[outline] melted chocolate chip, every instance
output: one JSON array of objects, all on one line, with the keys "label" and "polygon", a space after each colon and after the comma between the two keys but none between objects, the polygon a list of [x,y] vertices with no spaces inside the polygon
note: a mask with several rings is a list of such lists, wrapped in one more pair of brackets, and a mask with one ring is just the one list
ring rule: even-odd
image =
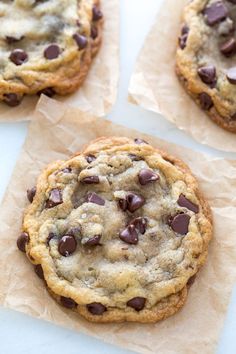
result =
[{"label": "melted chocolate chip", "polygon": [[128,204],[126,200],[127,199],[120,199],[118,202],[118,204],[121,209],[121,210],[126,211],[128,206]]},{"label": "melted chocolate chip", "polygon": [[88,184],[99,184],[100,181],[98,176],[89,176],[84,178],[80,181],[83,183]]},{"label": "melted chocolate chip", "polygon": [[51,190],[48,200],[46,202],[46,208],[52,208],[62,203],[63,203],[62,195],[62,191],[56,188]]},{"label": "melted chocolate chip", "polygon": [[213,108],[213,103],[212,98],[206,93],[204,92],[199,95],[199,97],[200,105],[203,110],[209,110],[212,106]]},{"label": "melted chocolate chip", "polygon": [[96,235],[86,241],[84,244],[84,245],[89,246],[95,246],[100,244],[101,235]]},{"label": "melted chocolate chip", "polygon": [[127,228],[120,232],[119,236],[121,240],[129,244],[137,244],[138,242],[138,235],[134,225],[130,224]]},{"label": "melted chocolate chip", "polygon": [[135,138],[134,140],[135,144],[139,145],[142,144],[150,144],[148,142],[144,140],[139,138]]},{"label": "melted chocolate chip", "polygon": [[42,94],[46,95],[48,97],[52,97],[56,94],[55,90],[51,87],[46,87],[48,88],[45,88],[41,90],[37,93],[39,96]]},{"label": "melted chocolate chip", "polygon": [[57,58],[60,54],[60,49],[58,45],[56,44],[50,44],[44,51],[44,57],[47,59],[52,60]]},{"label": "melted chocolate chip", "polygon": [[26,245],[29,241],[29,237],[28,233],[24,232],[22,232],[18,238],[17,241],[17,246],[19,250],[25,253],[26,251]]},{"label": "melted chocolate chip", "polygon": [[80,34],[76,33],[73,36],[73,38],[75,41],[79,49],[81,50],[85,48],[86,48],[86,47],[88,43],[88,41],[86,37]]},{"label": "melted chocolate chip", "polygon": [[236,67],[232,67],[234,68],[230,68],[227,72],[227,76],[226,74],[228,80],[231,84],[236,85]]},{"label": "melted chocolate chip", "polygon": [[129,158],[133,161],[138,161],[143,160],[142,157],[139,156],[135,154],[128,154]]},{"label": "melted chocolate chip", "polygon": [[129,222],[129,225],[133,225],[137,231],[138,230],[141,234],[145,234],[147,226],[147,218],[142,217],[138,217],[134,219]]},{"label": "melted chocolate chip", "polygon": [[94,155],[90,154],[85,157],[88,163],[91,163],[96,160],[96,157]]},{"label": "melted chocolate chip", "polygon": [[182,50],[186,47],[188,37],[188,33],[184,34],[179,37],[179,45]]},{"label": "melted chocolate chip", "polygon": [[203,14],[205,15],[207,24],[210,26],[212,26],[220,22],[225,19],[228,15],[228,9],[226,5],[225,5],[223,1],[219,1],[212,4],[204,9]]},{"label": "melted chocolate chip", "polygon": [[105,200],[98,195],[94,192],[91,192],[87,194],[85,200],[87,202],[93,203],[99,205],[104,206],[105,204]]},{"label": "melted chocolate chip", "polygon": [[190,216],[186,214],[182,213],[176,215],[169,220],[170,225],[174,232],[175,232],[182,235],[186,235],[188,232],[188,228],[190,220]]},{"label": "melted chocolate chip", "polygon": [[95,5],[94,4],[92,11],[92,19],[93,21],[97,21],[101,19],[102,19],[103,15],[101,10]]},{"label": "melted chocolate chip", "polygon": [[62,305],[67,308],[72,309],[76,307],[77,305],[75,301],[73,299],[66,297],[61,296],[60,300]]},{"label": "melted chocolate chip", "polygon": [[127,306],[131,307],[135,310],[137,311],[141,311],[145,306],[146,300],[146,298],[140,297],[135,297],[133,298],[127,302]]},{"label": "melted chocolate chip", "polygon": [[6,93],[2,96],[4,96],[4,102],[9,106],[13,107],[17,106],[21,103],[22,97],[17,96],[17,94],[13,93]]},{"label": "melted chocolate chip", "polygon": [[90,35],[92,39],[96,39],[98,35],[98,31],[97,27],[93,26],[91,27],[91,31]]},{"label": "melted chocolate chip", "polygon": [[151,170],[149,169],[142,169],[139,173],[138,177],[140,185],[145,185],[156,181],[159,180],[159,176]]},{"label": "melted chocolate chip", "polygon": [[58,246],[58,250],[61,255],[65,257],[67,257],[72,254],[76,250],[77,244],[77,242],[74,236],[70,235],[64,235],[59,242]]},{"label": "melted chocolate chip", "polygon": [[216,80],[216,70],[214,66],[210,65],[209,66],[205,66],[198,69],[198,74],[202,81],[207,84],[213,86],[215,86]]},{"label": "melted chocolate chip", "polygon": [[177,202],[179,206],[184,207],[194,212],[194,213],[198,213],[199,211],[199,206],[193,203],[189,200],[182,194],[179,197],[179,198]]},{"label": "melted chocolate chip", "polygon": [[95,303],[91,303],[87,305],[86,304],[87,309],[91,314],[96,315],[102,315],[106,310],[107,312],[107,308],[105,306],[100,303],[94,302]]},{"label": "melted chocolate chip", "polygon": [[182,35],[189,33],[189,29],[188,25],[184,24],[182,27],[181,32]]},{"label": "melted chocolate chip", "polygon": [[9,57],[9,58],[14,64],[18,66],[23,64],[28,60],[28,56],[27,54],[24,50],[20,49],[14,49],[11,53]]},{"label": "melted chocolate chip", "polygon": [[44,273],[41,265],[39,263],[37,266],[36,264],[34,268],[35,272],[40,279],[44,280]]},{"label": "melted chocolate chip", "polygon": [[145,199],[141,196],[137,194],[133,193],[129,193],[126,197],[127,204],[127,208],[131,213],[135,212],[135,211],[143,206],[145,202]]},{"label": "melted chocolate chip", "polygon": [[225,42],[221,44],[220,49],[221,53],[227,57],[229,57],[235,54],[236,52],[236,40],[232,37],[230,38]]},{"label": "melted chocolate chip", "polygon": [[27,190],[27,197],[30,203],[32,203],[36,193],[36,188],[35,186],[32,188]]}]

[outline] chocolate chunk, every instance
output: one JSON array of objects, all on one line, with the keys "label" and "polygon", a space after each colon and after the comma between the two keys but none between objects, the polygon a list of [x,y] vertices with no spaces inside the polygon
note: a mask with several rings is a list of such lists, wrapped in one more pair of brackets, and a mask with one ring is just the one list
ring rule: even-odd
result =
[{"label": "chocolate chunk", "polygon": [[228,15],[228,9],[226,5],[225,5],[223,1],[219,1],[212,4],[204,9],[203,13],[206,17],[206,21],[209,26],[212,26],[225,19]]},{"label": "chocolate chunk", "polygon": [[189,200],[182,194],[179,197],[179,198],[177,202],[179,206],[184,207],[194,212],[194,213],[198,213],[199,211],[199,206],[193,203]]},{"label": "chocolate chunk", "polygon": [[143,160],[142,157],[139,156],[134,154],[128,154],[129,158],[133,161],[138,161]]},{"label": "chocolate chunk", "polygon": [[85,48],[86,48],[86,47],[88,43],[88,41],[86,37],[80,34],[76,33],[73,36],[73,38],[75,41],[79,49],[81,50]]},{"label": "chocolate chunk", "polygon": [[88,163],[91,163],[96,160],[96,157],[94,155],[90,154],[85,157]]},{"label": "chocolate chunk", "polygon": [[182,50],[186,47],[188,37],[188,33],[184,34],[179,37],[179,45]]},{"label": "chocolate chunk", "polygon": [[51,190],[48,200],[46,202],[46,208],[52,208],[62,203],[63,203],[62,195],[62,191],[56,188]]},{"label": "chocolate chunk", "polygon": [[60,49],[58,45],[56,44],[50,44],[44,51],[44,57],[47,59],[52,60],[57,58],[60,54]]},{"label": "chocolate chunk", "polygon": [[126,211],[128,206],[128,204],[126,200],[127,199],[120,199],[118,202],[118,204],[121,209],[121,210]]},{"label": "chocolate chunk", "polygon": [[188,228],[190,220],[190,216],[186,214],[182,213],[176,215],[170,219],[170,225],[174,232],[178,233],[182,235],[186,235],[188,232]]},{"label": "chocolate chunk", "polygon": [[138,217],[134,219],[129,222],[129,225],[133,225],[137,231],[138,230],[141,234],[144,234],[146,232],[147,222],[147,218],[142,217]]},{"label": "chocolate chunk", "polygon": [[187,283],[187,287],[188,285],[189,287],[193,285],[196,279],[196,274],[191,277],[189,279]]},{"label": "chocolate chunk", "polygon": [[198,69],[198,74],[202,81],[207,84],[213,86],[211,85],[215,85],[216,81],[216,70],[214,66],[210,65],[209,66],[205,66]]},{"label": "chocolate chunk", "polygon": [[94,4],[92,11],[92,19],[93,21],[97,21],[100,20],[103,16],[103,15],[100,9],[95,5]]},{"label": "chocolate chunk", "polygon": [[199,97],[200,105],[203,110],[209,110],[213,105],[213,103],[212,98],[206,93],[204,92],[199,95]]},{"label": "chocolate chunk", "polygon": [[87,202],[93,203],[99,205],[103,206],[104,204],[105,206],[105,200],[98,195],[94,192],[91,192],[87,194],[85,200]]},{"label": "chocolate chunk", "polygon": [[101,235],[96,235],[86,241],[84,244],[87,246],[92,246],[99,245],[100,239],[101,239]]},{"label": "chocolate chunk", "polygon": [[35,272],[40,279],[44,280],[44,273],[41,265],[39,263],[37,266],[36,264],[34,268]]},{"label": "chocolate chunk", "polygon": [[98,31],[97,27],[93,26],[91,27],[91,31],[90,35],[92,39],[96,39],[98,35]]},{"label": "chocolate chunk", "polygon": [[36,188],[35,186],[32,188],[27,190],[27,197],[30,203],[32,203],[36,193]]},{"label": "chocolate chunk", "polygon": [[20,41],[25,37],[23,36],[21,36],[17,38],[12,36],[6,36],[5,39],[6,41],[9,45],[12,44],[16,43]]},{"label": "chocolate chunk", "polygon": [[227,72],[227,76],[226,74],[228,80],[231,84],[236,85],[236,67],[232,67],[234,68],[230,68]]},{"label": "chocolate chunk", "polygon": [[26,251],[26,245],[29,241],[29,237],[28,233],[24,232],[22,232],[18,238],[17,241],[17,246],[19,250],[25,253]]},{"label": "chocolate chunk", "polygon": [[17,96],[17,94],[13,93],[6,93],[2,96],[4,96],[4,102],[9,106],[13,107],[17,106],[21,103],[22,97]]},{"label": "chocolate chunk", "polygon": [[76,307],[77,305],[75,301],[73,299],[66,297],[61,296],[60,300],[62,305],[67,308],[72,309]]},{"label": "chocolate chunk", "polygon": [[138,177],[140,185],[144,185],[157,181],[159,178],[159,176],[151,170],[149,169],[142,169],[139,173]]},{"label": "chocolate chunk", "polygon": [[89,176],[84,178],[80,181],[83,183],[88,184],[99,184],[100,181],[98,176]]},{"label": "chocolate chunk", "polygon": [[20,49],[14,49],[11,53],[9,57],[9,58],[14,64],[18,66],[23,64],[24,63],[28,60],[28,56],[26,52],[24,50]]},{"label": "chocolate chunk", "polygon": [[236,40],[232,37],[230,38],[225,42],[221,44],[220,49],[221,53],[227,57],[229,57],[235,54],[236,52]]},{"label": "chocolate chunk", "polygon": [[145,199],[141,196],[137,194],[133,193],[129,193],[126,197],[127,204],[127,208],[131,213],[135,212],[135,211],[143,206],[145,202]]},{"label": "chocolate chunk", "polygon": [[138,242],[138,235],[134,225],[129,225],[127,228],[120,232],[119,236],[121,240],[129,244],[137,244]]},{"label": "chocolate chunk", "polygon": [[51,232],[50,232],[47,238],[46,244],[49,245],[49,244],[51,240],[52,239],[57,237],[57,235],[55,233]]},{"label": "chocolate chunk", "polygon": [[91,303],[87,305],[86,306],[89,312],[94,315],[102,315],[106,310],[107,312],[107,308],[103,305],[101,303],[93,302],[95,303]]},{"label": "chocolate chunk", "polygon": [[77,242],[74,236],[70,235],[64,235],[59,242],[58,246],[58,250],[61,255],[65,257],[69,256],[70,255],[75,251],[77,246]]},{"label": "chocolate chunk", "polygon": [[139,145],[142,144],[150,144],[144,140],[139,138],[135,138],[134,140],[135,144]]},{"label": "chocolate chunk", "polygon": [[48,88],[45,88],[41,90],[37,93],[39,96],[42,94],[46,95],[48,97],[52,97],[56,94],[55,90],[51,87],[46,87]]},{"label": "chocolate chunk", "polygon": [[133,298],[127,302],[127,306],[131,307],[137,311],[141,311],[145,306],[146,300],[146,298],[140,297],[135,297]]}]

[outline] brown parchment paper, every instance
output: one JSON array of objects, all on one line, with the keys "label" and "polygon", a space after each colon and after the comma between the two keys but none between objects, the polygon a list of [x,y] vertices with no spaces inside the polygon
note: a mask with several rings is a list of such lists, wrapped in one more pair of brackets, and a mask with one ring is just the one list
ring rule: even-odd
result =
[{"label": "brown parchment paper", "polygon": [[[102,45],[96,57],[94,58],[88,74],[82,86],[73,94],[62,97],[56,96],[58,100],[75,107],[78,107],[84,111],[99,116],[104,116],[112,107],[116,100],[119,76],[119,0],[100,0],[102,10],[104,14],[104,24],[102,36]],[[38,96],[34,96],[30,97],[25,97],[20,105],[14,108],[10,107],[3,103],[0,103],[0,121],[13,121],[30,120],[38,100]]]},{"label": "brown parchment paper", "polygon": [[[0,304],[18,311],[71,328],[141,353],[180,354],[207,354],[214,353],[224,320],[232,289],[236,279],[236,198],[234,192],[236,188],[236,161],[232,162],[217,158],[212,158],[164,141],[92,116],[53,100],[42,97],[36,111],[35,116],[29,127],[29,131],[12,176],[0,209],[0,222],[1,226],[0,235]],[[17,250],[15,242],[20,231],[23,209],[28,203],[26,199],[26,189],[34,185],[37,176],[45,165],[55,160],[66,158],[77,151],[91,140],[102,135],[107,136],[119,136],[140,137],[147,140],[152,144],[171,153],[187,162],[198,179],[202,189],[212,208],[215,228],[214,238],[210,246],[208,262],[200,272],[195,283],[192,287],[186,304],[182,310],[174,316],[160,323],[148,325],[126,323],[120,324],[91,324],[74,313],[59,306],[48,294],[43,283],[35,274],[32,266],[23,254]]]},{"label": "brown parchment paper", "polygon": [[157,16],[156,20],[147,37],[138,57],[133,74],[130,81],[129,92],[129,99],[130,101],[147,109],[162,114],[167,119],[189,134],[200,143],[205,144],[224,151],[236,152],[236,134],[228,132],[216,125],[197,105],[188,95],[178,80],[175,71],[175,57],[177,40],[182,20],[182,11],[188,0],[164,0],[160,11]]}]

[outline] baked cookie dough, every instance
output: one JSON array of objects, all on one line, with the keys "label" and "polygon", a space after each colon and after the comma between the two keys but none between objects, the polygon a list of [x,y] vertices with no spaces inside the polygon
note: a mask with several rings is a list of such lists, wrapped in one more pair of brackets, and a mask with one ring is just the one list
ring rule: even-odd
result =
[{"label": "baked cookie dough", "polygon": [[9,1],[0,1],[0,100],[11,106],[17,106],[21,101],[24,95],[45,94],[51,97],[55,94],[64,95],[74,92],[82,83],[88,72],[92,59],[98,50],[101,42],[101,31],[103,15],[100,9],[98,0],[17,0]]},{"label": "baked cookie dough", "polygon": [[228,131],[236,133],[236,31],[236,0],[193,0],[185,7],[183,15],[183,22],[179,39],[176,64],[177,73],[186,90],[200,107],[206,112],[213,121]]},{"label": "baked cookie dough", "polygon": [[144,322],[156,322],[173,314],[182,307],[187,297],[188,289],[200,267],[204,264],[207,256],[209,242],[212,236],[212,224],[210,208],[199,191],[197,181],[183,162],[151,146],[141,139],[132,140],[124,137],[99,138],[92,142],[81,152],[66,161],[58,161],[49,165],[39,177],[35,188],[26,192],[31,203],[24,213],[22,232],[17,241],[18,248],[27,254],[28,258],[35,266],[36,273],[44,282],[52,296],[63,306],[77,312],[88,320],[96,322],[118,322],[127,321]]}]

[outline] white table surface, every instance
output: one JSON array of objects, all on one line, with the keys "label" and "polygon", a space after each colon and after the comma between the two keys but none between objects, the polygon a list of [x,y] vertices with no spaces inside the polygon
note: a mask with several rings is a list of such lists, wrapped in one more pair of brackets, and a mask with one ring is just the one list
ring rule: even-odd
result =
[{"label": "white table surface", "polygon": [[[155,135],[172,142],[213,155],[236,159],[236,154],[224,153],[199,144],[160,116],[131,105],[127,101],[127,92],[129,80],[138,54],[147,33],[155,17],[162,0],[120,0],[121,14],[121,75],[118,100],[111,113],[107,116],[115,122],[135,128],[147,133]],[[43,354],[66,353],[71,354],[80,353],[87,354],[91,353],[127,354],[131,352],[104,343],[90,337],[52,325],[43,321],[37,320],[16,312],[0,308],[0,354],[34,354],[38,353]],[[3,195],[27,132],[27,123],[0,123],[0,154],[1,158],[0,179],[0,200]],[[236,289],[235,289],[217,352],[217,354],[236,354],[235,334],[236,330]],[[176,0],[173,0],[173,7]]]}]

